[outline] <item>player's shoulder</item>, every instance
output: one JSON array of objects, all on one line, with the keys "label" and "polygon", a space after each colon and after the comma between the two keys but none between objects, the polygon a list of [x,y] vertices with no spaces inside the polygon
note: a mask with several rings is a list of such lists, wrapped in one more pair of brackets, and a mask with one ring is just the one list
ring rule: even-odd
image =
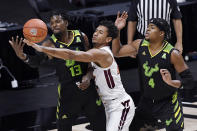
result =
[{"label": "player's shoulder", "polygon": [[173,49],[171,53],[171,59],[174,60],[180,60],[178,59],[182,58],[182,54],[180,53],[181,52],[176,49]]},{"label": "player's shoulder", "polygon": [[89,52],[98,53],[107,52],[103,49],[99,48],[93,48],[89,50],[87,51]]},{"label": "player's shoulder", "polygon": [[106,49],[100,48],[93,48],[87,51],[97,56],[103,56],[103,57],[108,55],[109,53]]}]

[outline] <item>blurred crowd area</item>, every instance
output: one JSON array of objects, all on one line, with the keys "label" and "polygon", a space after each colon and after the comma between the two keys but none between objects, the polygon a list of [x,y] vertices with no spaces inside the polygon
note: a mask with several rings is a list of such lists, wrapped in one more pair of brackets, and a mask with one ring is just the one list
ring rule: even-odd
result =
[{"label": "blurred crowd area", "polygon": [[[17,0],[19,1],[13,0],[2,0],[0,6],[0,21],[3,22],[14,23],[18,23],[19,25],[23,25],[26,21],[32,18],[37,18],[37,17],[29,2],[29,0]],[[99,6],[112,4],[117,3],[127,2],[131,0],[47,0],[54,10],[55,9],[60,8],[68,10],[76,10],[84,8]],[[39,1],[46,1],[44,0],[36,0]],[[46,4],[45,5],[46,7]]]}]

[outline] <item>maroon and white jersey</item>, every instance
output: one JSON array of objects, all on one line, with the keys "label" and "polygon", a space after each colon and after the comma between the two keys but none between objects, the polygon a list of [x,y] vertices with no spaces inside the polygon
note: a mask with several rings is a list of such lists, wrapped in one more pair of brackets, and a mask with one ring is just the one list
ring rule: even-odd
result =
[{"label": "maroon and white jersey", "polygon": [[99,48],[106,51],[112,56],[113,60],[112,64],[108,67],[106,68],[102,68],[98,66],[94,63],[92,61],[92,65],[94,69],[93,75],[95,76],[95,82],[98,88],[97,91],[100,96],[105,108],[106,118],[106,131],[129,131],[129,127],[134,115],[135,110],[135,106],[131,97],[126,93],[122,83],[121,80],[119,71],[118,66],[114,58],[110,48],[109,46],[104,46],[106,47]]},{"label": "maroon and white jersey", "polygon": [[102,68],[97,65],[96,64],[92,62],[92,65],[94,69],[93,75],[95,76],[95,82],[98,87],[97,91],[103,101],[106,101],[123,97],[126,93],[124,87],[123,89],[123,85],[121,81],[119,69],[117,64],[114,58],[110,48],[109,46],[104,46],[106,47],[99,48],[106,51],[112,55],[113,61],[111,65],[110,66],[106,68]]}]

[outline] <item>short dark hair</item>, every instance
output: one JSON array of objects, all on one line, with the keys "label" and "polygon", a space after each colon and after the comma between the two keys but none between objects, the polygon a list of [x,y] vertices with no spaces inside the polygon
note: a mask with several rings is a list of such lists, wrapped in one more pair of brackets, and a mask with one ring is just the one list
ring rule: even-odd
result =
[{"label": "short dark hair", "polygon": [[64,21],[65,20],[70,21],[70,17],[67,11],[68,10],[58,9],[57,10],[53,10],[51,14],[51,18],[53,16],[60,15]]},{"label": "short dark hair", "polygon": [[157,26],[160,30],[165,32],[164,40],[169,40],[171,36],[170,30],[170,26],[167,22],[167,21],[161,18],[153,18],[149,20],[149,23],[151,23]]},{"label": "short dark hair", "polygon": [[118,30],[114,23],[114,22],[106,20],[102,20],[104,21],[101,21],[99,25],[101,25],[107,27],[108,31],[108,37],[112,37],[112,39],[116,38],[118,35]]}]

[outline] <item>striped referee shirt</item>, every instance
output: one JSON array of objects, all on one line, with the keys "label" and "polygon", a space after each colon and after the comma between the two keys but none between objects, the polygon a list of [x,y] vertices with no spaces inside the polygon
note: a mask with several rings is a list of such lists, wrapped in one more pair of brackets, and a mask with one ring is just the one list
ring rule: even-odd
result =
[{"label": "striped referee shirt", "polygon": [[137,21],[137,30],[140,34],[144,36],[148,25],[148,20],[152,18],[160,18],[165,19],[170,25],[170,20],[173,19],[181,19],[181,13],[178,6],[177,5],[177,1],[175,0],[131,0],[131,5],[129,11],[129,16],[128,20],[131,21]]}]

